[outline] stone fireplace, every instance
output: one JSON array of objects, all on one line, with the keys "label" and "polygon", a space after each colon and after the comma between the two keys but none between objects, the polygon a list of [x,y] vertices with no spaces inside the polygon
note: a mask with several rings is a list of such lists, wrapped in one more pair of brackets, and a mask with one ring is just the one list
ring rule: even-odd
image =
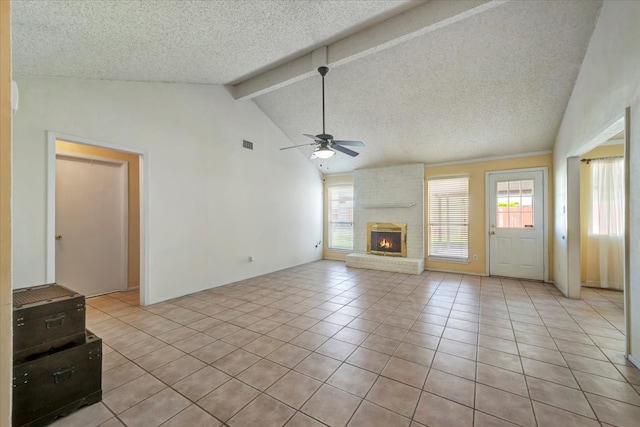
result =
[{"label": "stone fireplace", "polygon": [[387,223],[369,222],[367,225],[367,253],[371,254],[387,256],[406,257],[407,253],[406,237],[407,227],[406,223]]},{"label": "stone fireplace", "polygon": [[[424,164],[411,164],[356,170],[354,174],[354,216],[353,220],[354,240],[354,253],[347,255],[346,264],[351,267],[412,274],[421,274],[424,270]],[[399,238],[390,233],[389,226],[403,226]],[[370,224],[377,224],[381,226],[373,238]]]}]

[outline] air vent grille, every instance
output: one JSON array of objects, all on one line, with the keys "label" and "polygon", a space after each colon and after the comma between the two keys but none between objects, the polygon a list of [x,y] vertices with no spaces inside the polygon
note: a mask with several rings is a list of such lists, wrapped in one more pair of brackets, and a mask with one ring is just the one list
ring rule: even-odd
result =
[{"label": "air vent grille", "polygon": [[253,150],[253,142],[247,141],[248,140],[243,140],[242,143],[243,148],[250,149],[248,150]]}]

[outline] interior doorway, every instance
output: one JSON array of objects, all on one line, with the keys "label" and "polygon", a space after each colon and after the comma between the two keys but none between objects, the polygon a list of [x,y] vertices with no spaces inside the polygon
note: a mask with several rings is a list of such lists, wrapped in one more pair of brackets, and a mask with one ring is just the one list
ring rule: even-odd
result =
[{"label": "interior doorway", "polygon": [[623,291],[624,281],[624,237],[625,233],[624,212],[624,132],[621,131],[599,146],[580,156],[580,205],[581,285],[585,287]]},{"label": "interior doorway", "polygon": [[146,273],[147,269],[145,229],[146,197],[144,173],[145,152],[78,137],[49,132],[48,137],[47,282],[58,282],[88,296],[123,290],[140,289],[140,304],[147,304]]},{"label": "interior doorway", "polygon": [[567,213],[574,213],[567,218],[568,278],[568,293],[571,298],[590,299],[600,302],[599,310],[609,323],[621,332],[620,342],[625,344],[625,355],[629,348],[628,330],[630,314],[628,310],[629,286],[629,182],[630,178],[629,159],[629,108],[624,114],[612,120],[599,134],[579,148],[568,161]]}]

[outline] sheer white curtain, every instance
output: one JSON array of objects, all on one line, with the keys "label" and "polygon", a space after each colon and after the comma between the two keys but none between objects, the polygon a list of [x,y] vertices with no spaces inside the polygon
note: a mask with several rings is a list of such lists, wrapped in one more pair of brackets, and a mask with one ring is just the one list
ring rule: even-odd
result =
[{"label": "sheer white curtain", "polygon": [[597,159],[590,162],[591,178],[591,199],[589,217],[589,229],[587,245],[587,285],[604,288],[611,288],[621,290],[623,286],[624,247],[624,160],[620,158]]}]

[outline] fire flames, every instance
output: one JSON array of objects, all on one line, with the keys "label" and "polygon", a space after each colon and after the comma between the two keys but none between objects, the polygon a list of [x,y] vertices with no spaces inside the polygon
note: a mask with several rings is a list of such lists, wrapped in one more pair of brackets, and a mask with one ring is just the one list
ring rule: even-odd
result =
[{"label": "fire flames", "polygon": [[389,249],[393,247],[393,245],[392,240],[386,238],[382,238],[379,242],[378,247],[384,249]]}]

